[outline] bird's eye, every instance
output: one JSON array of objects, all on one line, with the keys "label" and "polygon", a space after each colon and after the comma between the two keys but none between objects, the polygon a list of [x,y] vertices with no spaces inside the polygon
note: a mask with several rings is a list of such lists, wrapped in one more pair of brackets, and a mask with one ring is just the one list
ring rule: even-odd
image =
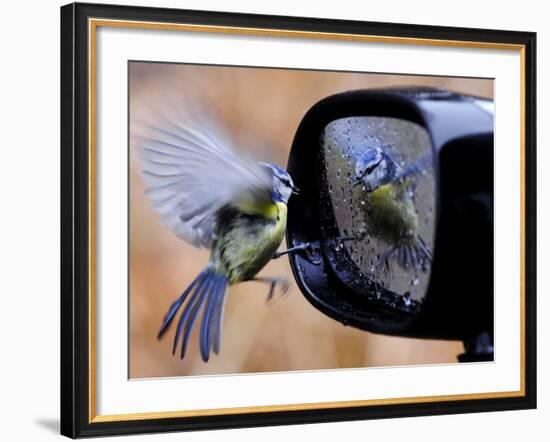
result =
[{"label": "bird's eye", "polygon": [[367,167],[365,171],[366,174],[369,174],[376,168],[377,164],[374,164],[374,165]]},{"label": "bird's eye", "polygon": [[369,174],[380,164],[382,160],[381,159],[366,168],[365,170],[365,174]]}]

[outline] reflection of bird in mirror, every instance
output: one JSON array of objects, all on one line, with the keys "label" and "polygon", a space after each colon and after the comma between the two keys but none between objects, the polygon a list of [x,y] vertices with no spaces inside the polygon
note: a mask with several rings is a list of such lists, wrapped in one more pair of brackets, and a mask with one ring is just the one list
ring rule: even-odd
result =
[{"label": "reflection of bird in mirror", "polygon": [[387,270],[390,258],[396,258],[397,263],[404,269],[412,268],[425,271],[432,258],[431,252],[422,238],[419,234],[419,223],[414,201],[414,184],[411,178],[416,174],[423,173],[432,162],[431,153],[424,155],[407,167],[401,168],[386,151],[379,147],[368,147],[359,157],[355,165],[355,185],[361,184],[362,190],[366,193],[364,208],[366,227],[365,235],[369,234],[380,239],[389,244],[390,248],[379,257],[374,267],[378,268],[383,264]]},{"label": "reflection of bird in mirror", "polygon": [[173,345],[173,355],[183,334],[180,358],[184,357],[193,326],[201,310],[200,347],[202,359],[208,361],[211,351],[218,355],[220,347],[220,332],[227,289],[231,285],[244,281],[255,280],[271,284],[268,299],[272,297],[275,287],[279,285],[285,293],[288,289],[288,282],[280,278],[260,278],[255,275],[273,258],[288,252],[276,253],[285,233],[287,214],[287,201],[296,189],[290,176],[285,170],[273,164],[257,163],[236,154],[228,137],[224,136],[220,127],[202,119],[201,125],[164,121],[155,127],[147,127],[146,135],[137,137],[143,179],[147,187],[146,193],[167,227],[181,239],[197,247],[212,249],[209,261],[204,269],[168,310],[158,335],[159,339],[165,334],[180,308],[187,301],[178,322]]}]

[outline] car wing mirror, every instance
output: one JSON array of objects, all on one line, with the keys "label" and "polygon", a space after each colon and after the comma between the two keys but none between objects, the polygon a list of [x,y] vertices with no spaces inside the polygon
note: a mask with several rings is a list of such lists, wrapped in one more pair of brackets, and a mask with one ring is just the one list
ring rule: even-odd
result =
[{"label": "car wing mirror", "polygon": [[304,296],[323,313],[344,324],[377,333],[422,338],[464,340],[466,351],[459,360],[493,360],[493,101],[430,88],[390,89],[347,91],[321,100],[306,113],[297,130],[289,158],[288,169],[301,193],[290,198],[287,231],[288,248],[310,243],[309,253],[290,254],[290,262],[296,280]]}]

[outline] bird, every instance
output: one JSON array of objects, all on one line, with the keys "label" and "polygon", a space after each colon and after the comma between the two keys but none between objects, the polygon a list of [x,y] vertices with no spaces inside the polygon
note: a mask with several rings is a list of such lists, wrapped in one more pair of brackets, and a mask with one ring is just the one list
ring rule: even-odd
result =
[{"label": "bird", "polygon": [[381,254],[374,266],[375,270],[382,266],[388,270],[390,258],[395,258],[400,267],[406,270],[410,268],[426,271],[432,260],[432,254],[429,248],[419,233],[419,224],[414,199],[414,184],[412,180],[413,176],[424,172],[432,161],[431,152],[423,155],[409,166],[402,168],[386,151],[386,146],[367,146],[360,154],[355,164],[355,176],[353,180],[354,185],[362,185],[365,204],[362,205],[366,228],[370,234],[388,244],[388,250]]},{"label": "bird", "polygon": [[181,309],[171,350],[174,356],[181,338],[180,358],[184,358],[195,322],[202,311],[199,335],[200,353],[203,361],[207,363],[212,352],[219,356],[224,306],[227,296],[228,287],[246,281],[258,281],[270,284],[268,299],[272,297],[276,287],[280,286],[284,294],[289,288],[288,282],[282,278],[264,278],[255,276],[270,260],[294,251],[277,252],[286,230],[287,204],[292,194],[299,193],[289,173],[275,163],[257,162],[235,149],[235,144],[217,121],[206,117],[199,121],[187,121],[184,117],[172,120],[164,119],[159,123],[146,125],[145,134],[136,136],[142,175],[146,188],[145,193],[166,227],[182,240],[198,248],[210,249],[210,257],[205,267],[168,309],[157,336],[159,340],[165,335]]}]

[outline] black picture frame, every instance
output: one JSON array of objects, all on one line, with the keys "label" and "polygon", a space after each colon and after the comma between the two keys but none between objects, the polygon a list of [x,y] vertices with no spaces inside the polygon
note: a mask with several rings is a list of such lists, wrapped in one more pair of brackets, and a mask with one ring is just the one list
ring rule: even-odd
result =
[{"label": "black picture frame", "polygon": [[[526,32],[335,20],[183,10],[174,9],[74,3],[61,7],[61,273],[61,434],[72,438],[92,436],[275,425],[491,411],[536,408],[536,66],[536,33]],[[524,109],[524,215],[524,278],[522,282],[524,293],[523,394],[514,396],[430,402],[414,401],[408,403],[244,413],[207,416],[172,417],[101,421],[94,419],[90,391],[93,386],[90,375],[90,292],[90,243],[88,234],[90,225],[89,138],[89,18],[203,25],[323,33],[386,36],[407,39],[423,39],[486,44],[519,45],[523,51]]]}]

